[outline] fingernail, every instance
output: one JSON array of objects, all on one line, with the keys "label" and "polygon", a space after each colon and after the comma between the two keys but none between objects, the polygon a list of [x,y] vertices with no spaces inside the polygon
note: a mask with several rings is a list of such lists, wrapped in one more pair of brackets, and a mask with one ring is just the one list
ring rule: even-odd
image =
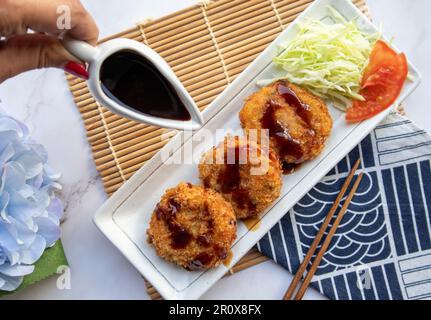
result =
[{"label": "fingernail", "polygon": [[84,65],[78,63],[73,61],[71,61],[67,63],[64,68],[67,72],[73,75],[81,78],[87,80],[89,79],[89,74]]}]

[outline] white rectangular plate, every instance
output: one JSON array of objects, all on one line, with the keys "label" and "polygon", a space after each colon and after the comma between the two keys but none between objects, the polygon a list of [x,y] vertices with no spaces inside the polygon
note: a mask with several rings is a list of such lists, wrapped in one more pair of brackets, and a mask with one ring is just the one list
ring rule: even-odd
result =
[{"label": "white rectangular plate", "polygon": [[[97,226],[159,292],[166,299],[197,299],[228,271],[229,267],[221,266],[213,270],[204,272],[189,272],[166,262],[157,256],[154,249],[146,243],[146,232],[152,212],[166,189],[176,186],[181,181],[199,183],[197,166],[192,159],[199,159],[204,152],[223,140],[224,135],[220,135],[213,141],[192,145],[190,137],[179,134],[166,146],[164,150],[172,150],[172,157],[182,155],[187,164],[175,165],[163,164],[160,152],[145,166],[138,172],[117,192],[110,198],[96,214],[94,220]],[[232,266],[245,254],[328,172],[351,150],[389,114],[389,110],[364,123],[353,125],[347,124],[342,113],[329,105],[334,121],[334,130],[323,153],[316,159],[305,164],[295,173],[283,178],[284,182],[280,198],[273,205],[262,217],[261,225],[256,231],[249,231],[241,222],[238,226],[237,239],[232,248],[233,253]],[[279,45],[293,38],[296,34],[298,21],[310,17],[320,19],[327,19],[327,6],[331,5],[349,20],[358,18],[358,24],[366,32],[373,33],[378,30],[349,0],[318,0],[312,5],[273,42],[204,112],[204,116],[207,121],[204,128],[214,133],[219,129],[231,129],[233,133],[241,133],[238,114],[242,107],[245,99],[260,88],[256,85],[256,80],[271,78],[278,72],[271,61],[278,53]],[[407,83],[396,105],[402,102],[419,84],[420,76],[416,69],[410,64],[410,72],[414,80]]]}]

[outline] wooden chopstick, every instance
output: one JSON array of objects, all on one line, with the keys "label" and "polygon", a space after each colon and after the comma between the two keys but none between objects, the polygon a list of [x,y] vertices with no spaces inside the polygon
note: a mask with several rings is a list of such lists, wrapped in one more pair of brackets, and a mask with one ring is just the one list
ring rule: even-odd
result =
[{"label": "wooden chopstick", "polygon": [[337,209],[339,204],[344,196],[361,162],[359,158],[356,162],[343,185],[341,190],[328,214],[323,223],[317,235],[305,257],[294,278],[292,282],[284,296],[284,300],[291,300],[293,296],[294,292],[300,281],[305,271],[319,244],[323,237],[325,232],[329,225]]},{"label": "wooden chopstick", "polygon": [[319,266],[322,259],[331,242],[333,237],[337,231],[338,227],[342,220],[358,188],[363,177],[364,173],[361,173],[356,180],[344,204],[339,213],[324,242],[314,261],[303,282],[295,297],[295,300],[301,300],[303,297],[316,271]]}]

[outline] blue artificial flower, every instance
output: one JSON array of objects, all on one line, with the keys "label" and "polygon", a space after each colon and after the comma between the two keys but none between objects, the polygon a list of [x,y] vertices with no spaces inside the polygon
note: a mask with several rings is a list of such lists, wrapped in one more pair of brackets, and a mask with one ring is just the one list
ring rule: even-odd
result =
[{"label": "blue artificial flower", "polygon": [[34,272],[34,264],[42,255],[45,250],[56,243],[60,236],[60,222],[63,212],[61,201],[55,196],[55,191],[62,189],[58,183],[59,175],[54,174],[47,164],[47,152],[42,146],[35,143],[30,139],[28,129],[21,123],[0,113],[0,290],[7,291],[13,291],[22,283],[23,277]]}]

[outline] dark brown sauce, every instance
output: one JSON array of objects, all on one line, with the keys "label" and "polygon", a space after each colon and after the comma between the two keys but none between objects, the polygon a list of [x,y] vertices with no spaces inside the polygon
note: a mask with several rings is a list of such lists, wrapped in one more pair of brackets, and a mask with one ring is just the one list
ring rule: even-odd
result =
[{"label": "dark brown sauce", "polygon": [[216,245],[214,247],[213,246],[214,254],[207,252],[203,252],[194,257],[194,259],[188,264],[187,269],[192,271],[196,271],[201,270],[212,263],[214,259],[223,260],[225,260],[228,256],[228,251],[225,249]]},{"label": "dark brown sauce", "polygon": [[190,114],[184,104],[171,84],[152,63],[140,55],[131,51],[120,51],[107,58],[103,63],[100,72],[100,79],[104,93],[112,99],[127,107],[148,115],[168,119],[187,121],[191,119]]},{"label": "dark brown sauce", "polygon": [[196,237],[196,242],[202,247],[203,247],[207,248],[211,246],[212,239],[212,235],[214,231],[214,223],[212,218],[209,212],[209,209],[207,203],[205,203],[201,214],[203,219],[208,219],[206,220],[207,228],[206,233],[200,235]]},{"label": "dark brown sauce", "polygon": [[233,256],[233,252],[231,251],[229,251],[227,255],[226,259],[224,259],[223,264],[225,267],[230,267],[231,261],[232,263]]},{"label": "dark brown sauce", "polygon": [[217,246],[214,246],[214,251],[217,257],[222,260],[226,259],[228,255],[228,250],[225,249],[225,248]]},{"label": "dark brown sauce", "polygon": [[285,161],[283,161],[281,165],[282,169],[284,175],[288,175],[294,173],[301,165],[302,164],[297,164],[289,163]]},{"label": "dark brown sauce", "polygon": [[238,206],[238,208],[243,209],[248,209],[250,213],[254,213],[256,209],[256,205],[252,203],[249,193],[245,190],[238,187],[238,188],[231,193],[232,195],[232,199]]},{"label": "dark brown sauce", "polygon": [[192,240],[192,236],[188,231],[181,227],[176,226],[174,225],[174,226],[175,227],[171,228],[172,236],[171,234],[172,242],[172,248],[177,249],[182,249],[186,247],[190,242]]},{"label": "dark brown sauce", "polygon": [[211,243],[211,237],[207,234],[202,234],[204,235],[199,235],[196,239],[197,242],[200,246],[205,247],[209,247]]},{"label": "dark brown sauce", "polygon": [[211,254],[204,252],[199,254],[188,264],[188,268],[187,269],[192,271],[196,271],[204,269],[205,267],[206,266],[210,264],[214,258],[215,257]]},{"label": "dark brown sauce", "polygon": [[175,220],[176,215],[180,208],[180,206],[174,199],[170,199],[168,203],[168,208],[159,205],[156,210],[156,215],[158,219],[165,221],[171,234],[171,245],[173,249],[182,249],[186,247],[191,241],[193,237],[189,232],[178,224]]},{"label": "dark brown sauce", "polygon": [[283,98],[286,102],[288,104],[296,109],[296,113],[308,124],[310,123],[310,106],[302,102],[301,101],[294,91],[293,91],[288,87],[284,85],[280,84],[278,87],[278,92]]},{"label": "dark brown sauce", "polygon": [[205,187],[205,188],[210,189],[211,187],[211,182],[209,177],[206,177],[203,182]]},{"label": "dark brown sauce", "polygon": [[289,133],[289,130],[284,124],[277,120],[276,115],[277,110],[281,109],[284,107],[273,101],[267,103],[265,112],[261,120],[261,124],[263,129],[267,129],[269,132],[269,136],[275,140],[277,145],[278,150],[281,160],[287,156],[291,155],[297,159],[301,159],[303,157],[303,153],[302,148],[300,142],[293,139]]},{"label": "dark brown sauce", "polygon": [[228,146],[226,146],[225,159],[225,169],[219,174],[217,183],[221,186],[221,192],[225,194],[230,194],[232,197],[232,201],[241,209],[248,209],[250,213],[256,211],[256,206],[252,202],[248,191],[241,188],[240,161],[240,150],[238,145],[235,145],[235,156],[233,165],[228,163]]},{"label": "dark brown sauce", "polygon": [[[170,232],[171,242],[171,247],[176,250],[185,248],[189,245],[191,241],[195,240],[198,245],[204,248],[210,248],[212,241],[212,235],[214,231],[214,221],[210,218],[206,221],[207,225],[207,229],[206,233],[195,237],[176,222],[176,215],[180,209],[180,205],[172,197],[168,202],[167,206],[158,205],[156,209],[156,215],[158,219],[164,221],[167,225]],[[226,259],[227,255],[227,250],[214,244],[212,248],[214,254],[207,252],[203,252],[199,254],[191,261],[187,267],[188,270],[195,271],[205,269],[205,266],[209,265],[215,258],[222,260]],[[209,212],[206,203],[202,213],[202,217],[209,216]]]},{"label": "dark brown sauce", "polygon": [[220,184],[222,192],[228,194],[237,191],[239,187],[241,178],[240,173],[240,167],[239,162],[240,154],[239,156],[240,151],[238,147],[239,146],[235,146],[234,151],[234,160],[233,158],[234,163],[230,164],[228,163],[230,159],[228,159],[228,154],[232,150],[227,146],[225,146],[225,157],[224,161],[226,164],[224,171],[218,178],[218,183]]},{"label": "dark brown sauce", "polygon": [[259,217],[256,217],[252,218],[244,219],[243,222],[244,223],[248,230],[253,232],[258,230],[260,228],[261,224],[261,220]]},{"label": "dark brown sauce", "polygon": [[[267,106],[265,112],[261,120],[262,129],[267,129],[271,138],[275,140],[281,160],[282,169],[284,174],[289,174],[297,170],[298,164],[294,163],[289,163],[282,160],[288,156],[290,156],[296,159],[296,161],[301,162],[304,154],[300,141],[295,140],[289,133],[289,128],[279,121],[277,119],[276,115],[277,111],[285,107],[272,100],[267,103]],[[314,135],[314,131],[310,125],[310,106],[302,102],[294,91],[287,86],[279,82],[277,89],[279,94],[291,108],[295,108],[296,113],[305,123],[310,129],[310,134]]]}]

